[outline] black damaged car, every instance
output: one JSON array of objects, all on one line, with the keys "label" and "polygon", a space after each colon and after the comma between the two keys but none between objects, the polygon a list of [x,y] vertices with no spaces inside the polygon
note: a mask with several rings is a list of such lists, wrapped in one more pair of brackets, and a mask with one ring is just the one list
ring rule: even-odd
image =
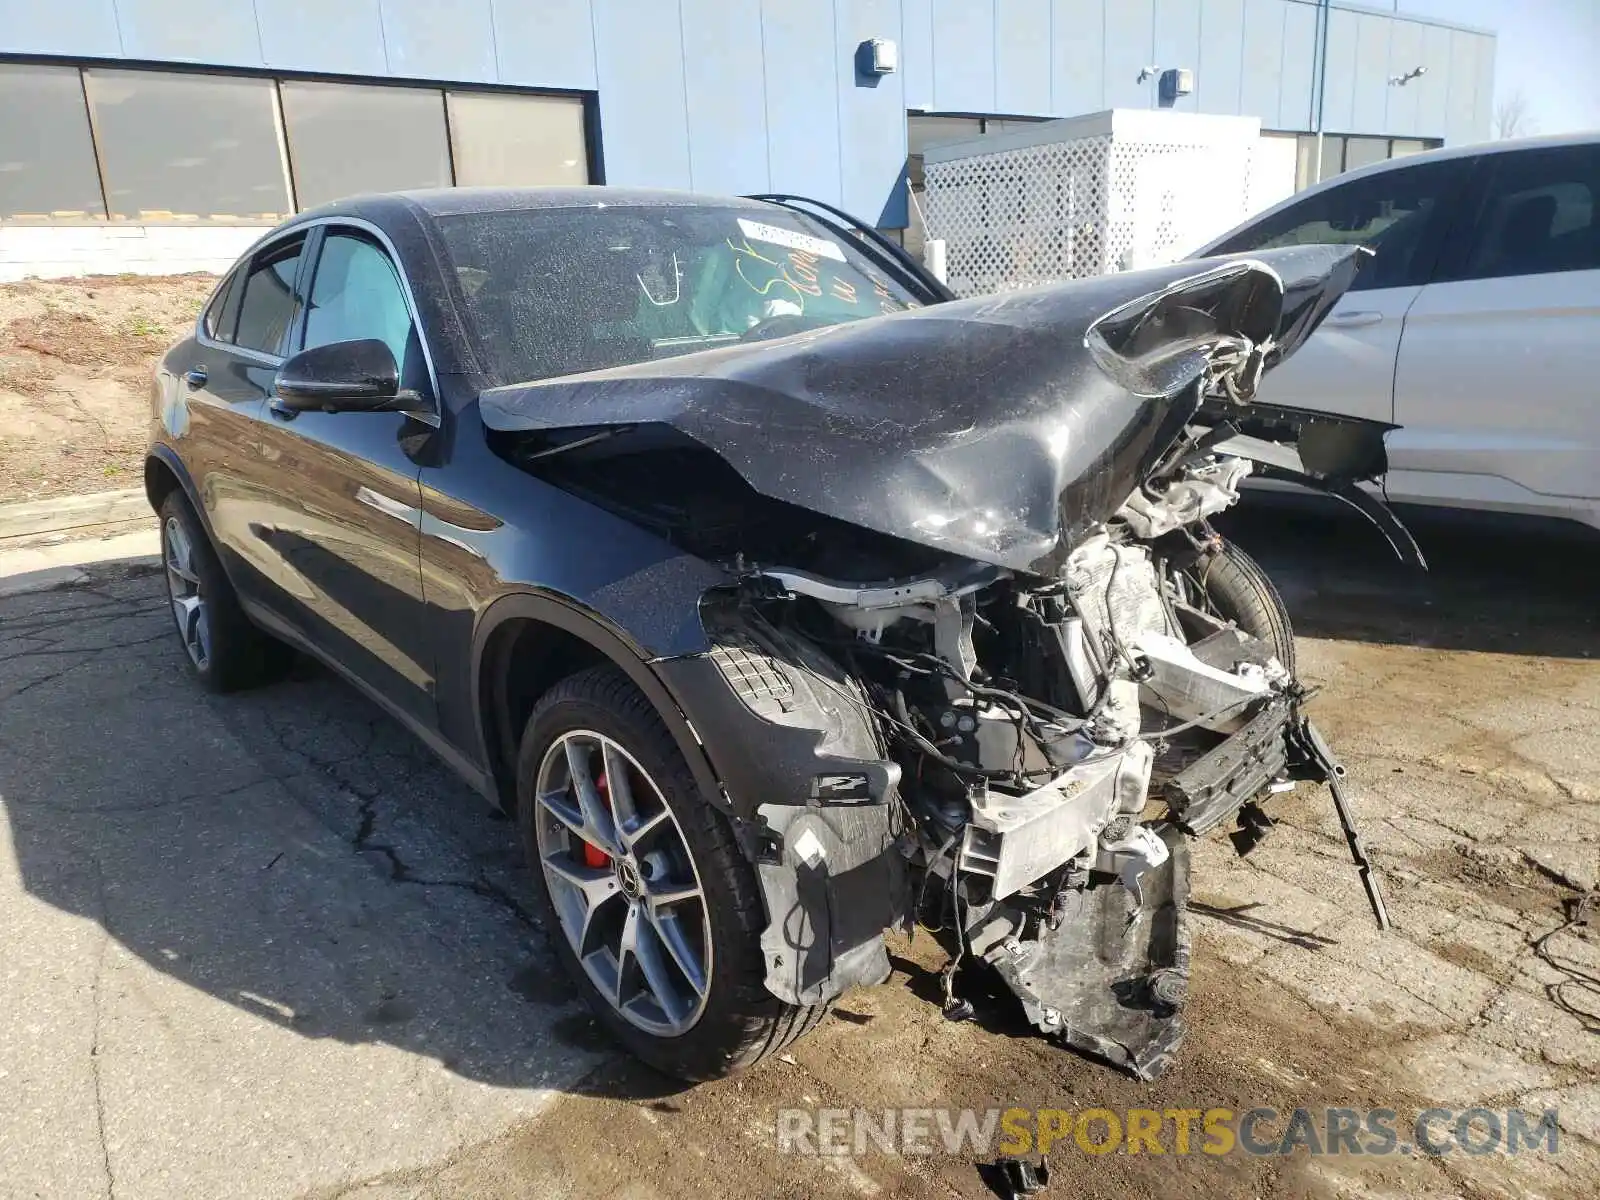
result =
[{"label": "black damaged car", "polygon": [[356,198],[295,217],[261,240],[220,283],[193,331],[158,366],[147,474],[181,646],[201,683],[221,692],[273,679],[294,649],[314,655],[368,694],[518,822],[552,944],[608,1028],[639,1057],[678,1077],[706,1079],[752,1063],[810,1030],[844,989],[888,976],[884,932],[918,922],[947,931],[949,1002],[958,963],[982,960],[999,973],[1041,1031],[1149,1077],[1168,1064],[1180,1040],[1188,974],[1186,838],[1228,826],[1243,849],[1270,826],[1265,799],[1299,779],[1329,781],[1380,922],[1382,905],[1338,789],[1339,770],[1305,716],[1287,614],[1261,569],[1208,526],[1252,471],[1323,486],[1364,507],[1407,554],[1406,534],[1354,484],[1383,471],[1383,426],[1262,405],[1257,384],[1310,334],[1362,265],[1359,249],[1307,246],[958,301],[889,242],[835,210],[786,197],[738,199],[594,188],[571,190],[450,190]]}]

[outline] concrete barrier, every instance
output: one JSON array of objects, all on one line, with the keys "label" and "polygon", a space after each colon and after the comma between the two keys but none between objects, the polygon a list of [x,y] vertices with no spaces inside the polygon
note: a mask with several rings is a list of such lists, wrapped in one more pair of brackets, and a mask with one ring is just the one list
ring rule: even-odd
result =
[{"label": "concrete barrier", "polygon": [[197,272],[220,274],[272,226],[260,225],[173,226],[100,224],[34,226],[18,224],[0,226],[0,283],[30,278],[52,278],[123,274],[164,275]]},{"label": "concrete barrier", "polygon": [[151,516],[147,497],[142,489],[127,489],[84,495],[68,496],[35,501],[0,505],[0,546],[8,540],[147,519]]}]

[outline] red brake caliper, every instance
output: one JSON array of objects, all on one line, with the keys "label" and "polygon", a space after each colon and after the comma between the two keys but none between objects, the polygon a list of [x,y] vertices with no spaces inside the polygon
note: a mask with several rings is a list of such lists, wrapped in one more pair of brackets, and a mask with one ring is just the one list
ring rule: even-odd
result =
[{"label": "red brake caliper", "polygon": [[[582,847],[582,857],[584,865],[593,869],[602,869],[610,866],[612,859],[601,848],[585,840]],[[609,806],[608,782],[603,771],[595,779],[596,788],[602,800]]]}]

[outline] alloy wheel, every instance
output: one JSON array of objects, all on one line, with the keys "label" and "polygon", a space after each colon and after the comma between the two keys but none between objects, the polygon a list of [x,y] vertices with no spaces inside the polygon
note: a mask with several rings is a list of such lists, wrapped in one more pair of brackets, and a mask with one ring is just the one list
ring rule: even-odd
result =
[{"label": "alloy wheel", "polygon": [[209,612],[196,566],[193,541],[177,517],[168,517],[162,531],[163,555],[172,608],[181,639],[194,665],[201,670],[206,670],[211,657]]},{"label": "alloy wheel", "polygon": [[546,751],[537,774],[535,826],[540,866],[564,936],[599,994],[627,1021],[652,1035],[672,1037],[688,1032],[703,1013],[709,993],[712,949],[706,897],[695,862],[678,821],[652,778],[617,741],[596,732],[578,729],[561,735]]}]

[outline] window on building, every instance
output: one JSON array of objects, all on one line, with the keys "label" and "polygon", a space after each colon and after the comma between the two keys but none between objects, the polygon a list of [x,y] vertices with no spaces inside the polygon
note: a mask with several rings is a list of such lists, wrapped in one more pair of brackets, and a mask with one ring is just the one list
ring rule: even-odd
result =
[{"label": "window on building", "polygon": [[1322,136],[1319,159],[1318,137],[1314,134],[1300,134],[1297,159],[1297,191],[1357,168],[1438,148],[1443,143],[1437,139],[1396,139],[1350,135],[1326,134]]},{"label": "window on building", "polygon": [[0,156],[0,220],[24,217],[105,217],[105,213],[80,76],[77,68],[22,64],[0,64],[0,115]]},{"label": "window on building", "polygon": [[113,220],[180,219],[278,221],[291,210],[280,151],[271,80],[193,73],[93,69],[82,72],[104,175],[104,189]]},{"label": "window on building", "polygon": [[297,314],[294,284],[305,239],[297,238],[269,248],[256,256],[244,281],[234,341],[239,346],[274,355],[282,354],[286,336]]},{"label": "window on building", "polygon": [[544,185],[581,185],[589,183],[583,104],[576,97],[526,96],[471,92],[449,92],[447,98],[450,137],[457,184],[465,185],[527,186]]},{"label": "window on building", "polygon": [[420,87],[274,79],[203,71],[164,71],[0,62],[0,220],[82,217],[144,223],[275,223],[290,213],[359,193],[471,184],[494,185],[587,184],[589,175],[584,101],[578,97]]},{"label": "window on building", "polygon": [[1472,249],[1458,278],[1479,279],[1569,271],[1600,270],[1600,146],[1576,146],[1494,155],[1493,175],[1478,218]]},{"label": "window on building", "polygon": [[386,343],[403,373],[412,340],[412,322],[404,290],[397,271],[384,250],[368,238],[354,233],[330,233],[323,243],[309,298],[304,346],[310,348],[345,341],[373,339]]},{"label": "window on building", "polygon": [[1345,154],[1343,169],[1348,171],[1385,161],[1390,157],[1390,139],[1376,138],[1350,137],[1345,139]]},{"label": "window on building", "polygon": [[1325,136],[1321,139],[1319,168],[1317,178],[1325,181],[1343,172],[1343,159],[1346,141],[1342,136]]},{"label": "window on building", "polygon": [[451,186],[452,176],[441,91],[433,89],[284,80],[280,85],[286,138],[298,205],[302,210],[358,193]]}]

